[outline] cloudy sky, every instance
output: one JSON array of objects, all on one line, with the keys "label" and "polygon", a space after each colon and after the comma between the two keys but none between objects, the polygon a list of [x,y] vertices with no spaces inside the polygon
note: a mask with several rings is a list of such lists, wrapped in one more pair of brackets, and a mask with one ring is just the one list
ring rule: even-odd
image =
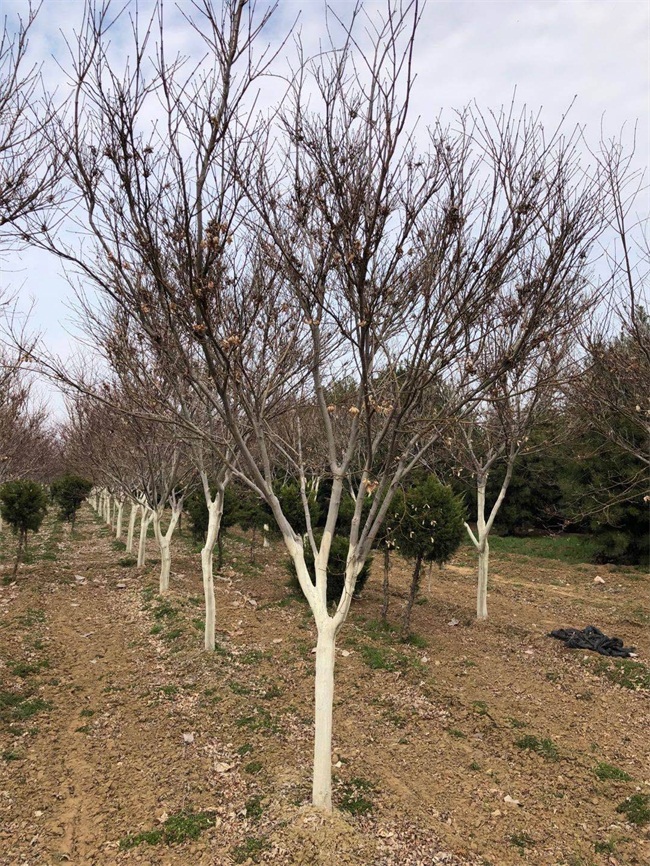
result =
[{"label": "cloudy sky", "polygon": [[[554,125],[575,98],[570,115],[571,122],[585,126],[588,141],[596,145],[603,131],[606,137],[621,135],[631,145],[636,127],[636,162],[641,169],[649,164],[650,128],[650,3],[646,0],[429,0],[425,7],[417,43],[415,62],[417,77],[412,103],[414,120],[419,117],[422,126],[473,101],[483,110],[496,109],[511,101],[516,88],[516,102],[542,114],[545,124]],[[20,294],[22,309],[32,307],[33,327],[43,331],[52,350],[67,355],[72,339],[71,291],[56,261],[40,254],[26,253],[7,257],[0,263],[2,286]],[[30,39],[31,59],[42,64],[47,82],[65,92],[65,79],[57,63],[66,63],[65,35],[70,39],[81,18],[83,0],[45,0]],[[296,18],[306,52],[314,51],[325,34],[325,3],[320,0],[279,0],[279,8],[267,38],[279,40]],[[169,47],[191,54],[196,48],[196,38],[184,24],[180,11],[191,11],[191,0],[166,1]],[[4,0],[2,9],[10,22],[27,10],[29,0]],[[330,4],[343,19],[351,11],[353,0],[335,0]],[[364,5],[370,18],[385,7],[385,0],[366,0]],[[295,48],[290,40],[282,50],[282,59],[289,63]],[[118,28],[113,37],[119,53],[122,35]],[[144,10],[151,5],[147,0],[139,4]],[[649,205],[647,195],[641,207]]]}]

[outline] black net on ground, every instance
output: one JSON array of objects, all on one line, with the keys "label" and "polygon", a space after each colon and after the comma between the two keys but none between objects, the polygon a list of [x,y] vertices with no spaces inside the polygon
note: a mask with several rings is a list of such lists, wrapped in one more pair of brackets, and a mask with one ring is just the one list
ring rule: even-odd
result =
[{"label": "black net on ground", "polygon": [[616,637],[609,637],[597,628],[593,626],[588,626],[583,629],[567,628],[552,631],[547,635],[565,642],[567,647],[572,648],[587,649],[607,656],[622,657],[628,657],[635,651],[635,647],[625,647],[622,640]]}]

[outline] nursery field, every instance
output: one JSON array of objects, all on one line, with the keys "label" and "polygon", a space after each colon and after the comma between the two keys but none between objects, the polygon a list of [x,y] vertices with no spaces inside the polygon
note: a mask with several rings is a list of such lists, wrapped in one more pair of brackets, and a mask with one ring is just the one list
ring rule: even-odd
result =
[{"label": "nursery field", "polygon": [[[389,621],[395,628],[381,627],[381,556],[338,638],[334,726],[335,817],[327,818],[309,808],[315,635],[307,605],[290,590],[282,545],[256,549],[251,563],[249,539],[234,530],[226,537],[224,566],[217,581],[217,652],[202,651],[203,602],[199,558],[187,536],[174,539],[170,593],[159,598],[155,560],[139,570],[90,509],[84,506],[75,533],[51,518],[30,545],[29,561],[10,584],[13,537],[3,533],[0,596],[0,863],[4,866],[113,866],[221,866],[271,863],[286,866],[515,866],[647,866],[650,852],[650,585],[641,571],[579,563],[557,543],[495,542],[486,624],[474,622],[474,563],[469,546],[448,566],[425,574],[408,644],[398,638],[410,574],[407,562],[392,565]],[[638,648],[636,660],[615,660],[567,647],[546,635],[552,629],[592,624]]]}]

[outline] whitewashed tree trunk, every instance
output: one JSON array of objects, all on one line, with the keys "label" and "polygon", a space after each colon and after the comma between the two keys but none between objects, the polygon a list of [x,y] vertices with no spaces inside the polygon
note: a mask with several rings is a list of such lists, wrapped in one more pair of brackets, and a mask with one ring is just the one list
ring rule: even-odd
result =
[{"label": "whitewashed tree trunk", "polygon": [[205,617],[204,648],[208,651],[215,651],[216,609],[213,568],[213,553],[219,531],[223,509],[223,493],[218,491],[214,499],[207,503],[209,518],[205,543],[201,551],[201,559],[205,606]]},{"label": "whitewashed tree trunk", "polygon": [[140,537],[139,538],[137,562],[138,567],[144,566],[146,559],[146,540],[148,528],[153,518],[153,511],[143,503],[141,503]]},{"label": "whitewashed tree trunk", "polygon": [[116,538],[117,540],[121,539],[122,534],[123,512],[124,500],[120,497],[117,501],[117,506],[116,529]]},{"label": "whitewashed tree trunk", "polygon": [[136,503],[132,501],[131,506],[128,528],[126,546],[126,550],[128,553],[132,553],[136,518],[140,506]]},{"label": "whitewashed tree trunk", "polygon": [[477,619],[482,620],[487,619],[488,614],[487,609],[487,597],[489,562],[489,543],[486,535],[480,542],[478,550],[478,574],[477,597]]},{"label": "whitewashed tree trunk", "polygon": [[200,473],[206,505],[208,510],[208,525],[205,542],[201,552],[202,575],[204,592],[205,614],[204,647],[206,651],[214,651],[215,647],[216,615],[216,604],[214,588],[213,559],[213,553],[219,534],[224,504],[225,491],[230,479],[230,472],[224,469],[218,474],[215,495],[212,496],[207,472],[201,468]]},{"label": "whitewashed tree trunk", "polygon": [[477,531],[476,536],[466,522],[465,527],[478,553],[477,608],[477,620],[484,620],[488,618],[487,603],[487,597],[489,570],[489,545],[488,538],[497,514],[500,508],[511,480],[516,452],[512,452],[509,458],[504,479],[487,521],[485,515],[486,488],[489,473],[485,471],[477,472]]},{"label": "whitewashed tree trunk", "polygon": [[331,621],[319,625],[316,654],[315,689],[315,726],[313,780],[312,801],[314,806],[332,811],[332,766],[331,762],[332,748],[333,707],[334,689],[334,669],[336,642],[336,630]]},{"label": "whitewashed tree trunk", "polygon": [[[332,807],[332,731],[336,637],[347,616],[358,576],[364,563],[356,558],[355,544],[350,543],[347,557],[345,587],[335,613],[330,617],[327,607],[327,568],[332,538],[332,529],[326,526],[314,563],[316,584],[312,583],[305,562],[303,545],[300,540],[283,531],[285,545],[293,560],[301,587],[310,605],[316,623],[317,631],[315,686],[315,723],[312,804],[331,813]],[[342,485],[340,479],[333,484],[330,500],[337,499],[336,511],[340,500]]]},{"label": "whitewashed tree trunk", "polygon": [[182,499],[172,504],[170,521],[165,533],[162,532],[161,521],[164,511],[164,506],[161,506],[152,512],[155,536],[158,543],[161,555],[161,565],[159,581],[159,593],[164,595],[169,589],[169,582],[171,566],[171,539],[179,519],[182,509]]}]

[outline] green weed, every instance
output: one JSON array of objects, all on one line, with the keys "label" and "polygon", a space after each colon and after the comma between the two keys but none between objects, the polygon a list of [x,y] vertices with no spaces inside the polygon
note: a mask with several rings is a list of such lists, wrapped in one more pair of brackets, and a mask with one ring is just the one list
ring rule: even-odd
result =
[{"label": "green weed", "polygon": [[466,739],[466,734],[458,729],[452,728],[448,728],[447,731],[452,737],[460,739]]},{"label": "green weed", "polygon": [[613,765],[600,761],[594,769],[594,772],[598,779],[602,781],[608,780],[623,781],[631,781],[631,777],[628,773]]},{"label": "green weed", "polygon": [[30,628],[35,625],[44,623],[46,619],[45,612],[40,609],[29,608],[26,613],[17,617],[16,621],[19,626],[26,629]]},{"label": "green weed", "polygon": [[257,856],[269,847],[265,839],[256,837],[247,837],[244,843],[231,849],[231,856],[235,864],[241,864],[246,862],[251,859],[257,863]]},{"label": "green weed", "polygon": [[598,659],[593,666],[594,673],[605,676],[610,681],[622,687],[632,690],[650,690],[650,668],[641,662],[630,659],[620,659],[612,660]]},{"label": "green weed", "polygon": [[32,675],[39,673],[41,669],[49,668],[49,660],[43,660],[32,664],[22,663],[22,662],[10,664],[9,667],[12,674],[21,678],[25,678]]},{"label": "green weed", "polygon": [[616,811],[626,815],[628,821],[633,824],[640,826],[650,823],[650,795],[637,793],[627,798],[617,806]]},{"label": "green weed", "polygon": [[144,843],[151,845],[164,844],[170,845],[198,839],[202,832],[214,825],[214,812],[198,812],[184,811],[173,815],[169,816],[163,824],[161,828],[128,835],[120,841],[120,850],[128,850]]},{"label": "green weed", "polygon": [[522,849],[533,847],[535,844],[535,840],[524,832],[520,833],[515,833],[511,834],[509,838],[511,843],[516,846]]},{"label": "green weed", "polygon": [[396,670],[396,666],[394,662],[390,657],[387,650],[377,647],[369,645],[365,645],[361,647],[361,655],[366,664],[373,670],[383,670],[392,671]]},{"label": "green weed", "polygon": [[556,761],[559,757],[558,749],[551,739],[546,738],[540,739],[532,735],[525,735],[514,743],[521,749],[535,752],[547,760]]},{"label": "green weed", "polygon": [[373,810],[373,804],[367,795],[371,794],[375,789],[374,785],[369,781],[359,778],[355,778],[341,785],[341,796],[339,802],[339,808],[353,815],[362,815],[367,814]]},{"label": "green weed", "polygon": [[262,797],[258,795],[250,798],[245,805],[246,813],[246,817],[257,821],[262,815],[264,810],[261,804]]}]

